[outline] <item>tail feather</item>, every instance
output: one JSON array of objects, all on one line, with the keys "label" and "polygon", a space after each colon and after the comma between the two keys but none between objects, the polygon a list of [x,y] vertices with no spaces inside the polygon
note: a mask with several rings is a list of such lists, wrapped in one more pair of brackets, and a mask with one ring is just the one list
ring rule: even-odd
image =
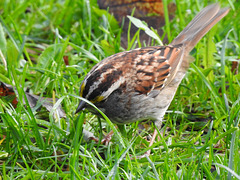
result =
[{"label": "tail feather", "polygon": [[226,8],[220,9],[220,7],[218,3],[208,6],[198,13],[198,14],[187,26],[172,42],[171,45],[183,44],[184,45],[186,49],[185,53],[186,53],[190,52],[202,37],[219,21],[228,13],[229,9],[230,8]]}]

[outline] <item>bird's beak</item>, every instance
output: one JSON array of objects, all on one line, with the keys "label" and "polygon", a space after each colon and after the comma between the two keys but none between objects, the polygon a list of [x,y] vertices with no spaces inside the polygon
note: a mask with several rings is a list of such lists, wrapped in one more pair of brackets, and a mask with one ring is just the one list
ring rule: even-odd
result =
[{"label": "bird's beak", "polygon": [[80,101],[80,102],[75,113],[75,114],[79,112],[85,108],[86,102],[84,101]]}]

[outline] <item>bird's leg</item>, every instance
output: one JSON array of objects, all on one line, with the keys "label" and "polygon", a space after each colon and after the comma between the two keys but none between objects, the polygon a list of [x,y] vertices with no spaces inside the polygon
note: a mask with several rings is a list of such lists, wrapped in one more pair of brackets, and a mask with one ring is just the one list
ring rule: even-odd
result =
[{"label": "bird's leg", "polygon": [[[158,132],[157,128],[158,129],[160,129],[162,124],[161,122],[163,121],[161,120],[162,121],[157,121],[153,122],[155,123],[155,127],[152,137],[150,141],[149,146],[150,148],[152,146],[157,136]],[[140,159],[145,158],[145,157],[150,155],[151,151],[151,149],[150,149],[142,155],[140,156],[136,156],[135,158]],[[134,158],[130,158],[133,159],[134,159]]]},{"label": "bird's leg", "polygon": [[[150,147],[153,145],[154,141],[156,138],[158,132],[156,128],[156,126],[153,133],[153,135],[149,144],[149,148]],[[151,152],[151,149],[150,149],[143,155],[145,156],[149,156]]]},{"label": "bird's leg", "polygon": [[[101,143],[102,144],[108,145],[111,140],[114,133],[112,129],[102,140]],[[117,126],[116,127],[117,129]]]},{"label": "bird's leg", "polygon": [[[111,140],[112,137],[114,133],[112,129],[103,139],[102,138],[101,144],[109,145],[108,144]],[[117,128],[118,128],[124,137],[125,135],[126,137],[126,132],[125,125],[121,125],[119,124],[114,127]]]},{"label": "bird's leg", "polygon": [[[103,144],[108,145],[111,140],[112,137],[114,133],[112,130],[101,140],[101,144]],[[90,140],[92,140],[96,142],[97,143],[99,143],[99,138],[94,136],[90,136],[92,137],[88,137],[87,141]]]}]

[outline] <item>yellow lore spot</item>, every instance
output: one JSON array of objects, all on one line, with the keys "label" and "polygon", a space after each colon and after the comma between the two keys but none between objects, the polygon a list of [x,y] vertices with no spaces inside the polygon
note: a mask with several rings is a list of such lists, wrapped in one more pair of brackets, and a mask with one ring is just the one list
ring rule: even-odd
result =
[{"label": "yellow lore spot", "polygon": [[101,102],[104,98],[104,96],[97,96],[97,97],[93,99],[95,100],[91,100],[92,103]]},{"label": "yellow lore spot", "polygon": [[80,96],[81,98],[83,94],[83,90],[85,89],[85,84],[83,82],[80,88]]}]

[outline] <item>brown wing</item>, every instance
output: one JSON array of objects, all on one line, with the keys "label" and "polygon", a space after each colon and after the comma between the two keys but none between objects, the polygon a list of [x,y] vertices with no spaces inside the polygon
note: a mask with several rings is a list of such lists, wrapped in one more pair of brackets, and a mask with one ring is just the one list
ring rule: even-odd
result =
[{"label": "brown wing", "polygon": [[180,65],[181,65],[183,52],[182,46],[178,45],[179,46],[162,46],[154,47],[155,49],[147,52],[147,53],[139,55],[138,54],[133,62],[134,63],[136,63],[132,66],[136,68],[136,77],[137,77],[135,89],[138,92],[142,94],[148,94],[146,95],[156,96],[164,86],[171,82],[171,81],[174,77]]}]

